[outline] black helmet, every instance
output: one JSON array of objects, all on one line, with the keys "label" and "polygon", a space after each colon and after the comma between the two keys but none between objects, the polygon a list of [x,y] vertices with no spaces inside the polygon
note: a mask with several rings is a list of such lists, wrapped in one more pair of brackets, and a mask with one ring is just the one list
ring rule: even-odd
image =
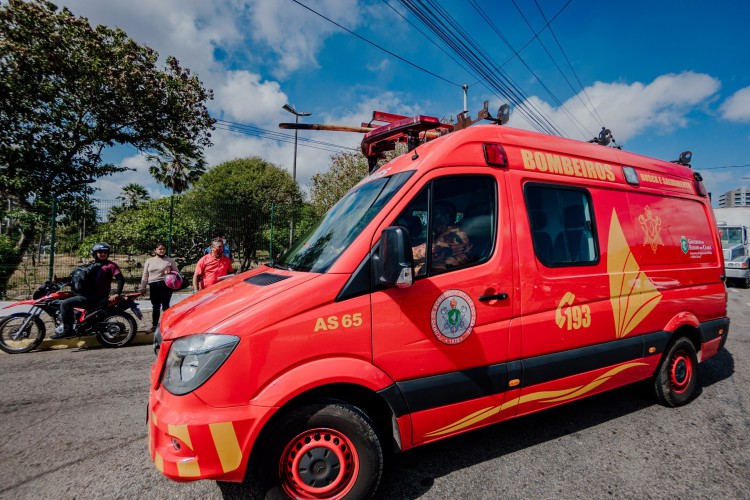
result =
[{"label": "black helmet", "polygon": [[106,243],[98,243],[92,246],[91,253],[92,257],[96,258],[96,253],[100,251],[105,251],[103,252],[111,253],[111,249],[109,245]]}]

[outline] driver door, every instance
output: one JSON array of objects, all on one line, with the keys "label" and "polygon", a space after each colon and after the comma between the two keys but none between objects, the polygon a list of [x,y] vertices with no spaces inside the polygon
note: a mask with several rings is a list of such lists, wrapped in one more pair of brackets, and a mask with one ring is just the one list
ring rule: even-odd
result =
[{"label": "driver door", "polygon": [[[397,383],[412,416],[413,442],[419,443],[498,420],[508,380],[509,335],[513,304],[514,275],[509,214],[503,202],[503,172],[479,168],[449,168],[431,172],[421,182],[416,196],[403,202],[386,225],[404,225],[409,232],[416,255],[421,249],[427,249],[425,262],[415,262],[415,278],[411,287],[382,289],[372,294],[374,363],[388,373]],[[448,230],[439,231],[437,208],[450,204],[457,210]],[[441,241],[448,241],[449,250],[458,251],[459,257],[446,260],[435,246]]]}]

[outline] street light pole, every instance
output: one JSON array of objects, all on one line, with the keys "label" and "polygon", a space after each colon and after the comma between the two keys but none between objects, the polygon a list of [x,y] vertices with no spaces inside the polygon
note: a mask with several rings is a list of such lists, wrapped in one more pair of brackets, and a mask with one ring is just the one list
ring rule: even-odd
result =
[{"label": "street light pole", "polygon": [[[293,107],[288,104],[286,104],[281,108],[295,115],[295,125],[298,125],[300,116],[309,116],[312,114],[309,112],[299,112]],[[293,178],[296,185],[296,170],[297,152],[298,134],[298,130],[295,126],[294,154],[293,161]],[[294,233],[294,219],[292,215],[292,219],[290,223],[290,231],[289,246],[291,247],[293,241]]]}]

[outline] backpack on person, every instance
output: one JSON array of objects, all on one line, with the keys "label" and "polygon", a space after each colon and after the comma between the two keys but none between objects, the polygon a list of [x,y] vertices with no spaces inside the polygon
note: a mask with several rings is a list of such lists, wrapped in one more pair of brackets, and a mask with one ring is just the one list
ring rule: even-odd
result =
[{"label": "backpack on person", "polygon": [[85,295],[96,293],[96,285],[98,276],[102,266],[100,263],[95,262],[91,262],[78,267],[72,272],[70,280],[70,287],[73,292]]}]

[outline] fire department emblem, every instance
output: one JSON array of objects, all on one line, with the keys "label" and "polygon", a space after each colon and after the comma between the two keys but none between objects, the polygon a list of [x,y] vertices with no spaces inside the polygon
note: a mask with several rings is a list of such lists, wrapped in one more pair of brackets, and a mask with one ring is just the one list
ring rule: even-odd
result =
[{"label": "fire department emblem", "polygon": [[475,323],[476,315],[475,307],[470,297],[461,290],[448,290],[439,296],[434,303],[431,312],[431,324],[433,332],[440,341],[447,344],[457,344],[463,342],[470,334]]},{"label": "fire department emblem", "polygon": [[652,209],[648,206],[646,206],[643,214],[638,217],[638,220],[644,233],[644,246],[650,246],[653,252],[656,253],[659,244],[664,246],[660,233],[661,229],[661,218],[657,216],[654,216]]}]

